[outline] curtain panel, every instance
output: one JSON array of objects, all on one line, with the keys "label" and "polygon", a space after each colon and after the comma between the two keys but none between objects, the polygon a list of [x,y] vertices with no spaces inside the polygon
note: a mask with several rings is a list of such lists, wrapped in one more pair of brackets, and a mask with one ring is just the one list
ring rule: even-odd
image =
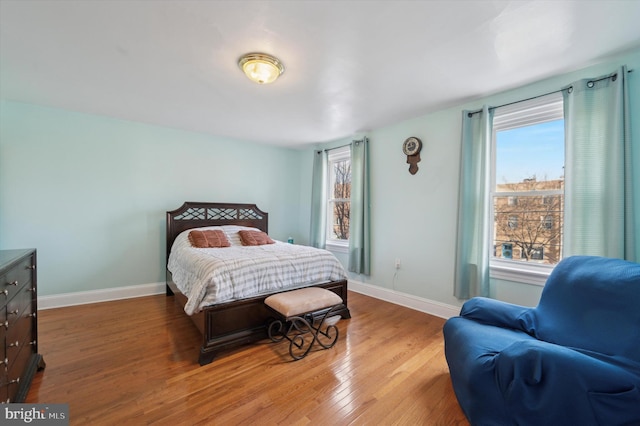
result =
[{"label": "curtain panel", "polygon": [[325,248],[326,242],[326,212],[327,208],[326,199],[326,177],[327,171],[328,155],[326,151],[321,150],[314,152],[312,183],[311,218],[310,229],[310,245],[317,248]]},{"label": "curtain panel", "polygon": [[454,283],[454,296],[460,299],[468,299],[475,296],[489,296],[489,219],[491,214],[489,210],[491,142],[493,115],[493,110],[486,106],[479,112],[463,111],[458,212],[456,256]]},{"label": "curtain panel", "polygon": [[353,141],[351,145],[351,169],[352,173],[351,180],[350,221],[349,232],[349,252],[348,271],[368,275],[370,274],[370,201],[369,178],[369,146],[368,138],[364,137],[362,141]]},{"label": "curtain panel", "polygon": [[622,67],[610,75],[577,81],[563,90],[564,101],[566,162],[565,169],[565,196],[564,257],[575,255],[594,255],[619,258],[636,261],[635,224],[633,208],[633,187],[629,100],[626,67]]}]

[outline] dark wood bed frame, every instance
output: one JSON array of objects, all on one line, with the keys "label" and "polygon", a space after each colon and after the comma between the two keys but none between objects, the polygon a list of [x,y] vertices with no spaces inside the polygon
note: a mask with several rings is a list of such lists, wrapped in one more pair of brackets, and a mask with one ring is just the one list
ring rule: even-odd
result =
[{"label": "dark wood bed frame", "polygon": [[[199,359],[200,366],[210,363],[219,352],[252,342],[267,338],[267,323],[273,315],[264,304],[265,295],[209,306],[196,314],[190,316],[194,323],[203,335]],[[166,247],[167,263],[173,242],[180,233],[189,229],[207,226],[234,225],[251,226],[268,233],[268,214],[262,211],[254,204],[219,203],[185,202],[180,208],[167,212]],[[314,286],[330,289],[343,299],[343,306],[336,312],[343,318],[351,318],[347,302],[347,280],[320,283]],[[177,304],[184,309],[187,299],[173,282],[171,273],[167,268],[166,275],[166,296],[174,295]]]}]

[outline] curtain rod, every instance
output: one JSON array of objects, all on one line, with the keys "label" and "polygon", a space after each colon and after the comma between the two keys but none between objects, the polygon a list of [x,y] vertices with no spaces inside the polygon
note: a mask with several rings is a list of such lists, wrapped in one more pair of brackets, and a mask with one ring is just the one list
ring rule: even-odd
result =
[{"label": "curtain rod", "polygon": [[[343,145],[331,148],[315,151],[318,153],[325,151],[323,152],[328,152],[333,150],[340,149],[346,147],[351,146],[351,144],[346,144],[344,145]],[[356,144],[360,143],[364,141],[364,139],[362,140],[353,140],[352,143],[356,143]]]},{"label": "curtain rod", "polygon": [[[489,110],[493,110],[499,108],[535,99],[557,93],[567,90],[570,92],[573,90],[573,86],[569,86],[569,87],[553,91],[521,100],[511,102],[500,105],[493,107],[489,107]],[[617,71],[615,74],[604,77],[597,79],[591,80],[587,83],[588,87],[593,87],[593,83],[611,78],[615,81],[617,77]],[[475,114],[482,112],[482,109],[477,109],[479,110],[472,111],[468,113],[468,118]],[[634,70],[630,69],[631,70],[627,70],[627,73],[630,73]]]}]

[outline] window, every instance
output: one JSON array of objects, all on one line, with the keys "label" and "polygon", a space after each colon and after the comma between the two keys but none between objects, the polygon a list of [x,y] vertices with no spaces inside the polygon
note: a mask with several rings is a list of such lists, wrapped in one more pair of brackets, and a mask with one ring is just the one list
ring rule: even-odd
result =
[{"label": "window", "polygon": [[501,256],[507,259],[511,259],[513,255],[513,245],[509,243],[502,243],[502,247]]},{"label": "window", "polygon": [[499,108],[495,111],[493,130],[491,199],[494,223],[490,223],[493,239],[490,244],[502,250],[495,250],[491,262],[491,276],[520,282],[543,283],[551,269],[562,257],[563,212],[564,208],[564,124],[562,95],[557,93]]},{"label": "window", "polygon": [[544,256],[544,248],[543,246],[539,246],[539,247],[532,249],[531,254],[531,258],[535,260],[543,260]]},{"label": "window", "polygon": [[327,238],[326,245],[333,249],[348,249],[349,229],[351,185],[351,161],[350,146],[332,150],[328,153],[328,174],[327,225]]}]

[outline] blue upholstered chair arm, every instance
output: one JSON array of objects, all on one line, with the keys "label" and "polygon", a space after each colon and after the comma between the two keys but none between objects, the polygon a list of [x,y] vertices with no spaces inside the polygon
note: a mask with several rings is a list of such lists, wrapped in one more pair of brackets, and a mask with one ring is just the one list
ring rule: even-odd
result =
[{"label": "blue upholstered chair arm", "polygon": [[459,316],[477,321],[482,323],[499,327],[504,327],[522,331],[532,335],[534,334],[535,328],[534,316],[531,314],[532,308],[512,304],[493,299],[481,297],[475,297],[464,303]]}]

